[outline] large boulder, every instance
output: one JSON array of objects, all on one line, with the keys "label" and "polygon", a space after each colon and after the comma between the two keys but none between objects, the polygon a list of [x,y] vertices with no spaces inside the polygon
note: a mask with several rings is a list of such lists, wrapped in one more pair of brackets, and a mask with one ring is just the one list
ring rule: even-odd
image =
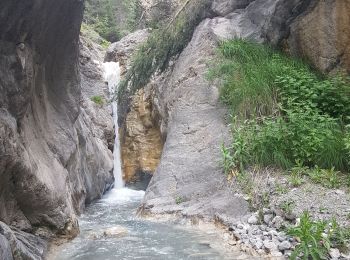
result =
[{"label": "large boulder", "polygon": [[326,0],[322,1],[313,1],[308,10],[300,15],[292,24],[290,30],[290,34],[286,41],[290,52],[294,55],[302,56],[308,60],[319,69],[325,72],[330,72],[336,69],[343,69],[350,74],[350,2],[342,0]]}]

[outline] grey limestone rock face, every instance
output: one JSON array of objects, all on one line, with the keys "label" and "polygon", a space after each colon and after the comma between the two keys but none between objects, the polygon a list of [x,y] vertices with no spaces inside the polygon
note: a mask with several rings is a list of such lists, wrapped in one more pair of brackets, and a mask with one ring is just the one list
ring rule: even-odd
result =
[{"label": "grey limestone rock face", "polygon": [[38,237],[31,234],[26,233],[16,229],[12,230],[5,224],[2,222],[0,222],[0,256],[4,257],[0,259],[8,260],[17,259],[27,259],[40,260],[46,249],[46,242],[42,239]]},{"label": "grey limestone rock face", "polygon": [[240,217],[248,212],[248,203],[241,198],[236,197],[231,192],[221,168],[220,163],[221,157],[220,146],[222,142],[230,140],[229,128],[224,120],[226,111],[219,102],[219,92],[217,87],[204,78],[208,68],[206,64],[213,58],[216,46],[221,37],[214,33],[217,25],[216,20],[207,19],[200,24],[196,30],[191,41],[168,72],[162,75],[147,87],[154,90],[153,102],[161,118],[159,124],[162,131],[166,138],[160,163],[147,190],[144,202],[143,209],[155,213],[165,213],[180,212],[187,216],[197,215],[211,219],[217,214],[225,214]]},{"label": "grey limestone rock face", "polygon": [[214,0],[211,8],[214,13],[218,16],[225,16],[230,13],[237,9],[241,9],[246,7],[248,4],[254,0]]},{"label": "grey limestone rock face", "polygon": [[[3,0],[0,4],[0,155],[0,221],[5,222],[1,226],[5,233],[0,232],[0,245],[2,254],[7,254],[9,243],[15,259],[22,259],[13,252],[18,246],[24,252],[31,250],[23,259],[40,259],[44,253],[45,241],[40,241],[41,246],[37,247],[37,237],[28,233],[43,234],[48,237],[58,235],[73,236],[79,231],[75,216],[83,210],[85,203],[100,197],[105,190],[113,183],[112,168],[112,153],[108,149],[106,139],[99,133],[104,131],[93,124],[93,119],[89,114],[88,107],[81,104],[87,102],[81,89],[78,62],[79,47],[78,42],[83,9],[83,1],[71,0],[54,1],[50,0],[43,1],[25,0]],[[12,227],[7,229],[5,224]]]}]

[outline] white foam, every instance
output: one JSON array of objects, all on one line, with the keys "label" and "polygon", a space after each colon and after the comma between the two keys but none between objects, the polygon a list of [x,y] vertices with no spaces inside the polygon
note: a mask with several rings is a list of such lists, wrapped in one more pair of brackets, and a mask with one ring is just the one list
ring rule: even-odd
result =
[{"label": "white foam", "polygon": [[104,196],[100,201],[105,203],[112,204],[123,204],[133,202],[139,202],[143,199],[145,192],[141,190],[134,190],[127,188],[120,188],[116,189],[113,189]]}]

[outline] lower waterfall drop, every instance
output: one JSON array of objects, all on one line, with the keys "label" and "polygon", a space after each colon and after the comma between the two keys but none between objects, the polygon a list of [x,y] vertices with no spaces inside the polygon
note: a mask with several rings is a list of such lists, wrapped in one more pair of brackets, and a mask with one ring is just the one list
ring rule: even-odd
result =
[{"label": "lower waterfall drop", "polygon": [[118,107],[117,102],[114,98],[116,92],[120,81],[120,69],[119,62],[107,62],[103,63],[104,75],[104,79],[108,84],[111,101],[112,108],[113,120],[115,128],[115,140],[113,154],[114,160],[114,167],[113,172],[115,180],[114,188],[119,189],[124,188],[124,183],[122,175],[121,162],[120,140],[119,139],[118,115]]}]

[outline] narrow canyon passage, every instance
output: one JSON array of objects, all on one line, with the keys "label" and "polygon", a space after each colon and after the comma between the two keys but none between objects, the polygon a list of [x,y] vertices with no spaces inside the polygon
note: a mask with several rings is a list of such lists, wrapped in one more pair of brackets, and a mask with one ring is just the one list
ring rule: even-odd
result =
[{"label": "narrow canyon passage", "polygon": [[350,258],[350,0],[41,0],[0,0],[0,260],[96,260],[143,259],[147,260],[216,259],[324,259],[345,260]]},{"label": "narrow canyon passage", "polygon": [[108,84],[110,94],[113,118],[115,126],[114,164],[113,172],[115,181],[114,186],[102,199],[89,206],[79,220],[80,235],[72,241],[57,248],[49,259],[58,260],[70,260],[74,259],[89,260],[128,259],[148,259],[157,260],[172,259],[176,260],[185,259],[235,259],[242,256],[241,252],[225,251],[218,247],[221,239],[216,232],[210,230],[202,231],[196,230],[190,227],[185,228],[178,223],[158,223],[136,217],[136,212],[142,201],[145,194],[145,190],[136,190],[141,187],[146,188],[148,183],[139,182],[125,187],[121,166],[120,144],[118,128],[118,106],[113,97],[120,80],[120,70],[119,63],[113,62],[105,62],[103,66],[105,80]]}]

